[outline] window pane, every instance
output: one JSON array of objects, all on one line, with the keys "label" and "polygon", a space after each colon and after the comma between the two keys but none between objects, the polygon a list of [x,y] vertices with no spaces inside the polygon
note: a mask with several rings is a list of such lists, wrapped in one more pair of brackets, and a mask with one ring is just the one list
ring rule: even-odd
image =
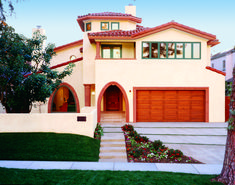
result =
[{"label": "window pane", "polygon": [[166,58],[166,43],[160,43],[160,58]]},{"label": "window pane", "polygon": [[200,43],[193,43],[193,58],[200,58]]},{"label": "window pane", "polygon": [[111,58],[110,55],[111,57],[111,52],[110,47],[103,47],[103,58]]},{"label": "window pane", "polygon": [[113,47],[113,58],[121,58],[121,51],[120,47]]},{"label": "window pane", "polygon": [[158,58],[158,43],[152,43],[152,49],[151,54],[152,58]]},{"label": "window pane", "polygon": [[191,43],[185,43],[185,58],[192,58],[192,48]]},{"label": "window pane", "polygon": [[183,58],[183,43],[178,43],[176,44],[177,54],[176,52],[177,56],[176,58]]},{"label": "window pane", "polygon": [[91,31],[91,23],[86,23],[86,31]]},{"label": "window pane", "polygon": [[109,23],[107,22],[102,22],[101,25],[101,30],[108,30],[109,28]]},{"label": "window pane", "polygon": [[119,23],[111,23],[112,30],[118,30],[119,28]]},{"label": "window pane", "polygon": [[143,43],[143,58],[149,58],[149,43]]},{"label": "window pane", "polygon": [[175,43],[168,43],[168,58],[175,58]]}]

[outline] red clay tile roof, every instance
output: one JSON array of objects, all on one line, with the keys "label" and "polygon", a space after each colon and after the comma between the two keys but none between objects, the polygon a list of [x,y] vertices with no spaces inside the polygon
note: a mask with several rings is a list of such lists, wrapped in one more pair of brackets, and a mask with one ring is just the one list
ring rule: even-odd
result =
[{"label": "red clay tile roof", "polygon": [[140,38],[156,33],[172,28],[180,30],[188,33],[191,34],[204,38],[208,40],[208,45],[214,46],[218,44],[219,44],[219,42],[216,38],[216,36],[205,32],[203,32],[197,29],[189,27],[179,23],[173,21],[162,25],[151,28],[146,28],[138,25],[136,30],[124,31],[120,30],[112,31],[108,31],[92,33],[88,33],[89,38],[91,41],[95,39],[136,39]]},{"label": "red clay tile roof", "polygon": [[106,31],[98,32],[88,33],[88,36],[91,37],[108,37],[112,36],[117,37],[132,37],[130,36],[137,34],[135,33],[139,33],[145,30],[151,29],[146,27],[145,27],[138,25],[137,24],[137,28],[134,30],[125,31],[123,30],[116,30]]},{"label": "red clay tile roof", "polygon": [[58,52],[65,49],[76,46],[83,45],[83,40],[82,39],[74,42],[73,42],[60,46],[59,46],[55,48],[54,47],[54,52]]},{"label": "red clay tile roof", "polygon": [[84,20],[95,19],[104,19],[121,20],[128,20],[133,21],[137,23],[141,23],[142,21],[142,19],[134,16],[130,14],[117,13],[113,12],[103,12],[101,13],[90,13],[86,15],[78,16],[78,17],[77,21],[83,32],[84,30],[84,22],[83,22]]}]

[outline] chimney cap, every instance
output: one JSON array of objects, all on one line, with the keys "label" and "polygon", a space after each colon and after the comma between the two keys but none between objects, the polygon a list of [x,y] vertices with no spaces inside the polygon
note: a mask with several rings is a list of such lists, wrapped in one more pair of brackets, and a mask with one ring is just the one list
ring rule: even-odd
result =
[{"label": "chimney cap", "polygon": [[42,26],[40,25],[35,26],[38,28],[36,29],[41,29]]}]

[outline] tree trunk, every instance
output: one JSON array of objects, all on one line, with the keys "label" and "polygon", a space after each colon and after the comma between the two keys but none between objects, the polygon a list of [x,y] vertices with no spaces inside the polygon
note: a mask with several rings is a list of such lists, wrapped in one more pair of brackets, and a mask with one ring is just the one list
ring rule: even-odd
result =
[{"label": "tree trunk", "polygon": [[220,182],[221,182],[227,185],[234,185],[235,183],[235,131],[233,130],[228,130],[227,140],[226,145],[225,157],[224,159],[223,168],[220,175],[213,180]]},{"label": "tree trunk", "polygon": [[233,70],[233,84],[231,97],[230,102],[231,111],[230,114],[230,118],[228,128],[227,139],[226,144],[225,155],[224,159],[223,168],[220,175],[214,179],[211,180],[221,182],[227,185],[235,185],[235,67]]}]

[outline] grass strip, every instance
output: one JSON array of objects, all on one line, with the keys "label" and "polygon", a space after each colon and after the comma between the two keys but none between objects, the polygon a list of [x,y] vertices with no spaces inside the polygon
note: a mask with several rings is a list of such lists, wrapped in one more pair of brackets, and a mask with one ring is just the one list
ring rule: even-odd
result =
[{"label": "grass strip", "polygon": [[160,185],[207,185],[217,185],[222,184],[217,182],[211,182],[210,179],[214,178],[214,175],[203,175],[187,174],[179,173],[163,172],[159,172],[133,171],[135,172],[127,171],[92,171],[70,170],[34,170],[12,169],[0,168],[0,184],[35,184],[39,185],[44,184],[50,185],[54,184],[69,185],[74,184],[99,185],[121,185],[125,184],[132,185],[151,185],[155,184]]},{"label": "grass strip", "polygon": [[23,160],[54,161],[99,161],[99,155],[100,141],[86,136],[71,134],[44,133],[0,133],[0,160]]}]

